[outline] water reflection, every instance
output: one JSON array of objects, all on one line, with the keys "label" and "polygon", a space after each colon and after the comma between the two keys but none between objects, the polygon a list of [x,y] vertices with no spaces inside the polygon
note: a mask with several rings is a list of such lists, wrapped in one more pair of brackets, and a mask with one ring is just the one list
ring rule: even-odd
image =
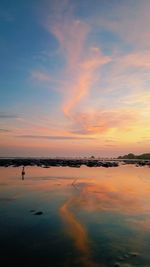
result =
[{"label": "water reflection", "polygon": [[[23,167],[21,173],[21,178],[24,182],[17,180],[20,173],[20,168],[0,168],[0,185],[1,183],[0,192],[1,196],[0,203],[1,212],[4,223],[0,223],[1,230],[0,239],[4,242],[3,247],[5,258],[8,252],[10,236],[18,237],[18,239],[13,238],[14,242],[14,266],[16,266],[17,248],[22,255],[21,248],[18,248],[24,229],[31,229],[31,231],[25,231],[24,242],[23,246],[30,255],[32,264],[29,266],[51,266],[64,267],[68,266],[77,267],[113,267],[117,261],[122,266],[149,266],[150,260],[149,250],[150,244],[150,182],[149,178],[150,172],[150,168],[137,168],[133,166],[120,166],[122,167],[108,169],[83,167],[79,169],[71,168],[56,168],[44,169],[36,167],[29,167],[25,181],[25,168]],[[32,216],[31,209],[44,211],[42,216]],[[45,253],[45,265],[41,263],[39,258],[42,252]],[[69,265],[66,264],[68,257],[68,250],[71,250],[69,255]],[[6,223],[9,230],[9,236],[6,230]],[[35,237],[31,236],[34,231]],[[56,236],[51,238],[52,233]],[[134,252],[138,255],[133,256]],[[57,253],[54,253],[54,248]]]},{"label": "water reflection", "polygon": [[79,252],[80,253],[80,257],[79,261],[82,267],[100,267],[105,265],[96,264],[92,259],[91,254],[90,242],[89,239],[88,234],[84,225],[77,219],[75,215],[71,210],[72,207],[78,203],[78,199],[82,193],[80,192],[83,191],[78,188],[76,183],[78,179],[76,179],[72,182],[72,186],[74,187],[76,193],[74,197],[72,197],[62,205],[60,209],[60,213],[64,221],[67,232],[74,242],[75,246]]}]

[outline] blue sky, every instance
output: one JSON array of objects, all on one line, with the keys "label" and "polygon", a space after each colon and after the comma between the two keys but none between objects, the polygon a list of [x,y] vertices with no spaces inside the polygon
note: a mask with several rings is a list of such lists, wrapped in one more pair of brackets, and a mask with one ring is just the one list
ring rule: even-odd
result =
[{"label": "blue sky", "polygon": [[[2,155],[20,155],[50,155],[54,156],[61,155],[80,155],[101,154],[108,156],[117,155],[132,151],[136,153],[141,153],[149,150],[150,146],[149,110],[150,93],[149,89],[150,65],[150,52],[149,48],[150,40],[149,17],[150,2],[146,0],[142,1],[136,0],[120,1],[116,0],[108,1],[92,0],[84,1],[67,0],[57,1],[5,1],[0,2],[0,118],[0,128]],[[106,140],[111,140],[109,147]]]}]

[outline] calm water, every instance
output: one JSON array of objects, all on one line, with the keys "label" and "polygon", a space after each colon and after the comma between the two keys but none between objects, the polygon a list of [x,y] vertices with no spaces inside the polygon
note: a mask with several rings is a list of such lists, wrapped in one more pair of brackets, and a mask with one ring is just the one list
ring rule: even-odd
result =
[{"label": "calm water", "polygon": [[[21,177],[21,168],[0,168],[0,250],[1,256],[0,258],[1,266],[10,266],[65,267],[106,267],[117,266],[129,267],[133,266],[150,267],[150,167],[138,168],[134,166],[125,165],[117,168],[94,168],[82,167],[78,169],[72,168],[55,167],[47,169],[36,167],[26,167],[24,181]],[[34,215],[40,211],[44,213],[41,215]]]}]

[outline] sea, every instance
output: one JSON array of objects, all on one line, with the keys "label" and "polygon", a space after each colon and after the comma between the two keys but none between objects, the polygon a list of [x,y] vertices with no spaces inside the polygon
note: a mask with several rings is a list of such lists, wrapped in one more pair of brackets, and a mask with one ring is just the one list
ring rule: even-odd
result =
[{"label": "sea", "polygon": [[80,168],[64,167],[56,167],[44,168],[32,166],[25,168],[25,175],[22,175],[22,167],[0,167],[0,258],[1,266],[24,267],[117,267],[150,267],[150,168],[145,166],[143,167],[138,167],[134,165],[124,165],[120,164],[119,167],[114,167],[110,168],[81,166]]}]

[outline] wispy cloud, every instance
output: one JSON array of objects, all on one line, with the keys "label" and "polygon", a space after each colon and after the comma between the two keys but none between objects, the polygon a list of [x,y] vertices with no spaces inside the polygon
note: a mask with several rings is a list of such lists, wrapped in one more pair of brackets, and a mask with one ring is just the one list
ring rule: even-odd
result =
[{"label": "wispy cloud", "polygon": [[121,110],[102,110],[90,112],[82,113],[77,113],[72,116],[74,123],[73,127],[76,129],[72,131],[79,134],[101,134],[106,132],[112,129],[120,129],[125,130],[129,129],[136,120],[137,120],[138,116],[137,112],[133,110],[132,111],[120,109]]},{"label": "wispy cloud", "polygon": [[0,129],[1,134],[2,133],[6,133],[11,132],[11,130],[5,129]]},{"label": "wispy cloud", "polygon": [[[72,81],[71,81],[65,89],[67,89],[65,91],[69,92],[65,97],[67,98],[64,101],[63,108],[64,114],[68,117],[72,118],[72,114],[77,105],[82,99],[83,97],[87,96],[87,95],[91,89],[91,85],[92,86],[96,83],[97,79],[96,70],[98,70],[102,65],[107,64],[110,60],[110,58],[106,56],[103,56],[98,48],[94,47],[87,52],[86,58],[81,61],[76,67],[75,71],[76,75],[72,75],[73,77]],[[70,93],[69,89],[71,88],[71,93]]]},{"label": "wispy cloud", "polygon": [[[115,12],[117,19],[111,19],[111,17],[94,18],[94,24],[88,23],[76,17],[72,5],[67,1],[62,1],[62,5],[58,5],[58,1],[54,6],[53,15],[50,16],[47,25],[48,30],[55,36],[59,43],[61,51],[66,61],[66,64],[63,75],[66,82],[62,87],[63,97],[62,109],[64,113],[71,125],[71,133],[82,135],[99,135],[113,130],[111,129],[128,131],[130,129],[138,122],[140,117],[142,114],[138,112],[136,105],[131,105],[129,109],[124,100],[131,96],[131,92],[136,92],[145,89],[145,80],[147,80],[149,76],[149,60],[150,53],[146,50],[141,52],[134,48],[131,52],[119,51],[117,46],[115,51],[113,51],[111,56],[102,53],[101,49],[95,45],[89,45],[87,41],[90,33],[93,31],[93,27],[98,27],[108,30],[108,29],[119,36],[128,29],[128,24],[127,17],[123,15],[123,26],[117,21],[121,21],[122,14],[126,8],[124,5],[118,5],[117,9],[121,12],[119,13]],[[96,84],[99,84],[99,101],[103,94],[105,94],[103,106],[98,109],[93,106],[91,112],[88,106],[84,111],[77,111],[79,105],[81,101],[89,96]],[[111,98],[108,95],[112,91],[116,93],[115,106],[111,108],[107,108]],[[109,64],[109,68],[107,70],[107,75],[101,76],[101,71],[104,65]],[[133,23],[133,18],[135,18],[134,9],[131,8],[129,21]],[[138,10],[140,18],[145,11],[138,5]],[[124,36],[131,41],[136,41],[136,37],[132,39],[130,35]],[[102,80],[105,89],[104,93],[101,81]],[[135,23],[139,23],[137,19]]]},{"label": "wispy cloud", "polygon": [[149,68],[150,66],[150,59],[149,61],[150,55],[150,51],[146,51],[148,50],[141,52],[140,51],[127,54],[121,57],[120,56],[120,60],[124,67],[129,67],[133,66],[138,67]]},{"label": "wispy cloud", "polygon": [[94,138],[86,137],[88,138],[84,137],[86,138],[74,136],[56,136],[58,135],[53,136],[37,135],[19,135],[17,136],[16,137],[28,139],[41,139],[56,140],[85,140],[83,139],[88,140],[86,139],[91,140],[95,139]]},{"label": "wispy cloud", "polygon": [[102,65],[106,64],[110,61],[110,57],[104,56],[101,52],[99,48],[90,46],[91,47],[86,47],[86,42],[88,35],[90,31],[90,26],[86,23],[77,18],[73,15],[73,11],[71,7],[67,7],[65,1],[61,7],[55,6],[55,12],[52,17],[49,18],[49,22],[47,26],[50,32],[53,33],[59,42],[61,50],[66,60],[66,67],[64,73],[64,79],[68,81],[63,88],[64,96],[64,100],[62,106],[64,114],[69,118],[73,116],[71,114],[83,97],[85,97],[91,88],[91,87],[97,80],[95,73]]},{"label": "wispy cloud", "polygon": [[150,2],[149,0],[144,0],[142,1],[137,1],[133,4],[131,0],[123,3],[122,1],[120,5],[114,5],[112,11],[111,11],[113,15],[112,16],[108,15],[94,19],[94,24],[96,20],[97,26],[98,26],[103,29],[108,30],[116,34],[121,38],[123,42],[133,45],[134,48],[137,49],[149,48],[150,38],[149,18]]},{"label": "wispy cloud", "polygon": [[61,51],[64,55],[66,59],[67,67],[70,69],[74,69],[74,68],[78,62],[82,53],[82,50],[89,31],[89,27],[87,24],[80,20],[76,18],[75,17],[73,13],[73,8],[69,2],[70,1],[66,1],[62,0],[64,1],[55,1],[55,3],[53,3],[53,11],[51,15],[49,16],[46,27],[47,27],[51,34],[52,32],[59,42]]},{"label": "wispy cloud", "polygon": [[0,119],[16,119],[19,117],[17,115],[4,112],[0,112]]}]

